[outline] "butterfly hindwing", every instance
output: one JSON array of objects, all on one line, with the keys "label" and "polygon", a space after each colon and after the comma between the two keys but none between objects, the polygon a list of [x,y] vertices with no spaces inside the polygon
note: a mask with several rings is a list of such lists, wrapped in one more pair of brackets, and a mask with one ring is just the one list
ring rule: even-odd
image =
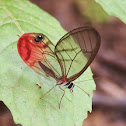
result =
[{"label": "butterfly hindwing", "polygon": [[[41,75],[47,78],[51,76],[52,77],[57,80],[59,78],[62,76],[61,68],[56,56],[54,52],[54,47],[55,47],[51,41],[44,35],[40,33],[26,33],[22,35],[18,41],[17,47],[18,45],[18,51],[20,55],[24,62],[36,72]],[[41,36],[42,36],[42,40],[40,40],[36,37]]]}]

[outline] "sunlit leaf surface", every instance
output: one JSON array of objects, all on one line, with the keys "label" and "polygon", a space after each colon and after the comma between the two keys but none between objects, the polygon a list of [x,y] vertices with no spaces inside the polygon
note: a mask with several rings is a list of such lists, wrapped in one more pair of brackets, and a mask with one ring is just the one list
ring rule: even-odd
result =
[{"label": "sunlit leaf surface", "polygon": [[[75,81],[82,81],[79,83],[74,83],[80,86],[80,87],[91,94],[89,98],[85,93],[75,86],[73,94],[67,89],[61,105],[61,109],[58,108],[59,102],[61,97],[63,93],[58,87],[56,88],[46,96],[44,100],[40,100],[40,97],[50,89],[56,83],[51,80],[47,80],[41,77],[37,74],[31,69],[23,62],[18,54],[17,49],[18,34],[22,34],[26,32],[33,32],[42,33],[46,35],[55,45],[59,39],[66,33],[57,21],[57,20],[36,6],[25,0],[0,0],[0,99],[5,103],[12,113],[15,122],[23,125],[24,126],[71,126],[75,125],[79,126],[82,125],[83,119],[87,117],[87,111],[92,111],[92,92],[95,88],[94,80],[84,81],[82,80],[87,80],[92,78],[92,74],[89,67],[84,74]],[[35,84],[38,83],[42,85],[41,89]]]}]

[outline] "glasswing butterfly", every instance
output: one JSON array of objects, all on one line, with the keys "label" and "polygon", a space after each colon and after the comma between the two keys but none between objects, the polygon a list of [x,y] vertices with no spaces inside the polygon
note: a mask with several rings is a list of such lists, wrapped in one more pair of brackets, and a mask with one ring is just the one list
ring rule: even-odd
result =
[{"label": "glasswing butterfly", "polygon": [[50,91],[55,87],[59,85],[60,89],[62,87],[60,86],[65,86],[72,91],[74,85],[72,81],[73,81],[79,77],[88,67],[91,63],[96,55],[99,49],[101,40],[99,34],[94,28],[90,27],[81,27],[73,30],[64,35],[57,43],[55,46],[44,34],[40,33],[24,33],[19,39],[17,44],[18,52],[23,61],[36,72],[47,79],[50,77],[54,78],[56,80],[57,84],[46,93],[46,94]]}]

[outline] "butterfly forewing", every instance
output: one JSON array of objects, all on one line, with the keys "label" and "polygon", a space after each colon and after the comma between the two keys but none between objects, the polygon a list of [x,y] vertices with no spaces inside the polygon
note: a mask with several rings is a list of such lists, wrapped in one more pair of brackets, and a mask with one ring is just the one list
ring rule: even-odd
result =
[{"label": "butterfly forewing", "polygon": [[87,27],[83,27],[81,28],[75,29],[71,31],[61,38],[55,47],[55,53],[57,56],[58,61],[61,62],[62,66],[61,67],[64,74],[63,73],[62,77],[65,76],[68,78],[68,81],[72,81],[76,79],[78,77],[85,71],[92,61],[96,55],[99,49],[100,45],[100,37],[98,33],[94,28]]},{"label": "butterfly forewing", "polygon": [[60,66],[60,65],[54,52],[54,47],[55,47],[46,36],[43,35],[43,40],[40,42],[35,42],[34,39],[38,34],[36,33],[25,33],[18,41],[17,47],[18,45],[18,51],[20,55],[24,62],[36,72],[40,74],[45,77],[50,77],[50,76],[57,80],[57,79],[61,77],[62,73]]}]

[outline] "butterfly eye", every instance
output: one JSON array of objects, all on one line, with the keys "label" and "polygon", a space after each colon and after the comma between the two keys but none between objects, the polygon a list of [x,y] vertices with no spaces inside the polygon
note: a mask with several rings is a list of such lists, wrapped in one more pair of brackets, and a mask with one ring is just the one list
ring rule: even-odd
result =
[{"label": "butterfly eye", "polygon": [[38,39],[42,40],[44,38],[40,35],[39,34]]},{"label": "butterfly eye", "polygon": [[34,38],[35,42],[40,42],[40,40],[39,39],[35,39]]},{"label": "butterfly eye", "polygon": [[36,41],[34,42],[39,42],[44,38],[40,35],[38,36],[37,37],[37,38],[33,39]]}]

